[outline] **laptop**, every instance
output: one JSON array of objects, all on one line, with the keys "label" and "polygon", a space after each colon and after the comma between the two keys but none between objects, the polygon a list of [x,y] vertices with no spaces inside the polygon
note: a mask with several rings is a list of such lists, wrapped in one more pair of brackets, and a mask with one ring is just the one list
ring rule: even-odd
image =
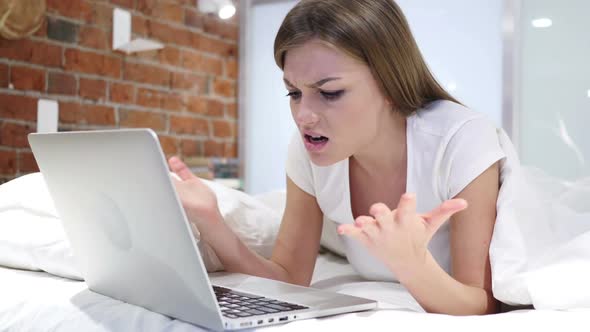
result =
[{"label": "laptop", "polygon": [[29,142],[59,214],[82,275],[90,290],[165,315],[214,330],[232,330],[277,324],[304,319],[372,309],[376,307],[376,301],[314,289],[238,273],[207,273],[189,223],[172,182],[167,164],[156,134],[151,129],[123,129],[115,130],[28,134]]}]

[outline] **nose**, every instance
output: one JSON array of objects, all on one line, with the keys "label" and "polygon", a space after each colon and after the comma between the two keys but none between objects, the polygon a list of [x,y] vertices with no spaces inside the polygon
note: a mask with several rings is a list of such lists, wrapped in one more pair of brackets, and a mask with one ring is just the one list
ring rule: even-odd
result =
[{"label": "nose", "polygon": [[312,108],[307,105],[303,103],[300,103],[298,108],[295,112],[295,120],[297,124],[301,126],[310,127],[316,124],[319,120],[319,116],[314,112]]}]

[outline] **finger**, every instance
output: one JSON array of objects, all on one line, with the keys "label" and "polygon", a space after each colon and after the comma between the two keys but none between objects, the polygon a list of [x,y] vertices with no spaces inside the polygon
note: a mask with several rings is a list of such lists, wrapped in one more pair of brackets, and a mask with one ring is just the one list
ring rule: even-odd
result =
[{"label": "finger", "polygon": [[441,227],[443,223],[456,213],[463,210],[467,208],[468,204],[464,199],[452,199],[444,202],[425,216],[427,222],[433,234]]},{"label": "finger", "polygon": [[178,182],[178,181],[182,181],[182,179],[178,176],[179,175],[173,172],[170,172],[170,175],[173,181]]},{"label": "finger", "polygon": [[376,217],[379,215],[385,214],[389,212],[390,212],[390,210],[388,206],[386,204],[382,203],[374,203],[370,208],[369,213],[375,217]]},{"label": "finger", "polygon": [[169,159],[168,163],[171,170],[179,176],[183,181],[192,179],[196,177],[190,170],[185,163],[181,161],[178,157],[174,156]]},{"label": "finger", "polygon": [[360,242],[365,245],[369,245],[370,241],[365,233],[361,229],[357,227],[352,224],[345,224],[338,226],[337,231],[340,235],[344,235],[352,238]]},{"label": "finger", "polygon": [[412,220],[416,215],[416,197],[414,193],[404,193],[401,197],[396,210],[396,216],[395,220],[401,222]]},{"label": "finger", "polygon": [[364,223],[361,229],[368,237],[371,241],[377,237],[378,237],[381,231],[378,225],[376,220],[372,220],[365,223]]},{"label": "finger", "polygon": [[370,222],[374,222],[375,220],[375,219],[369,216],[360,216],[355,219],[355,226],[360,227],[361,227],[365,224]]},{"label": "finger", "polygon": [[370,214],[373,215],[380,227],[384,227],[385,226],[389,223],[393,223],[393,216],[392,212],[387,205],[386,205],[382,203],[376,203],[371,206],[370,210]]}]

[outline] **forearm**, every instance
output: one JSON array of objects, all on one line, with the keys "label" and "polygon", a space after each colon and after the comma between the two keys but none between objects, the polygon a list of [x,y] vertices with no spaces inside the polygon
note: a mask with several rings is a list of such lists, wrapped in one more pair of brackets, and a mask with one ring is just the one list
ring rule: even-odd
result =
[{"label": "forearm", "polygon": [[498,305],[491,292],[481,288],[463,284],[452,277],[440,267],[429,252],[428,252],[423,263],[408,269],[396,276],[399,280],[408,290],[418,302],[427,312],[448,314],[455,315],[478,315],[483,314],[496,313],[498,309]]},{"label": "forearm", "polygon": [[237,272],[272,279],[288,282],[291,282],[289,274],[283,267],[276,263],[259,255],[246,246],[240,239],[223,221],[219,221],[204,232],[201,232],[201,240],[206,242],[214,251],[224,267],[225,271],[232,272]]}]

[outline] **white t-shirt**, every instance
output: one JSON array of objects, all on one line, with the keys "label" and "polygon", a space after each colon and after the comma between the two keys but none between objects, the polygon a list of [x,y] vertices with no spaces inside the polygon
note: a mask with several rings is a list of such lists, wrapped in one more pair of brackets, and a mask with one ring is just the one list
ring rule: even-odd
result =
[{"label": "white t-shirt", "polygon": [[[417,213],[429,212],[446,200],[454,197],[491,165],[505,156],[498,139],[496,128],[493,123],[482,114],[468,109],[456,103],[441,100],[430,103],[407,118],[407,192],[414,192],[417,197]],[[288,177],[300,188],[311,195],[315,196],[324,216],[324,222],[340,224],[349,224],[354,222],[351,206],[351,200],[349,180],[349,160],[345,159],[330,166],[322,167],[314,165],[310,160],[300,135],[296,133],[290,143],[286,169]],[[371,280],[396,281],[397,279],[389,269],[371,254],[356,240],[340,235],[348,259],[352,266],[364,277]],[[433,237],[429,245],[430,252],[442,268],[449,273],[451,265],[449,231],[449,225],[447,221]]]}]

